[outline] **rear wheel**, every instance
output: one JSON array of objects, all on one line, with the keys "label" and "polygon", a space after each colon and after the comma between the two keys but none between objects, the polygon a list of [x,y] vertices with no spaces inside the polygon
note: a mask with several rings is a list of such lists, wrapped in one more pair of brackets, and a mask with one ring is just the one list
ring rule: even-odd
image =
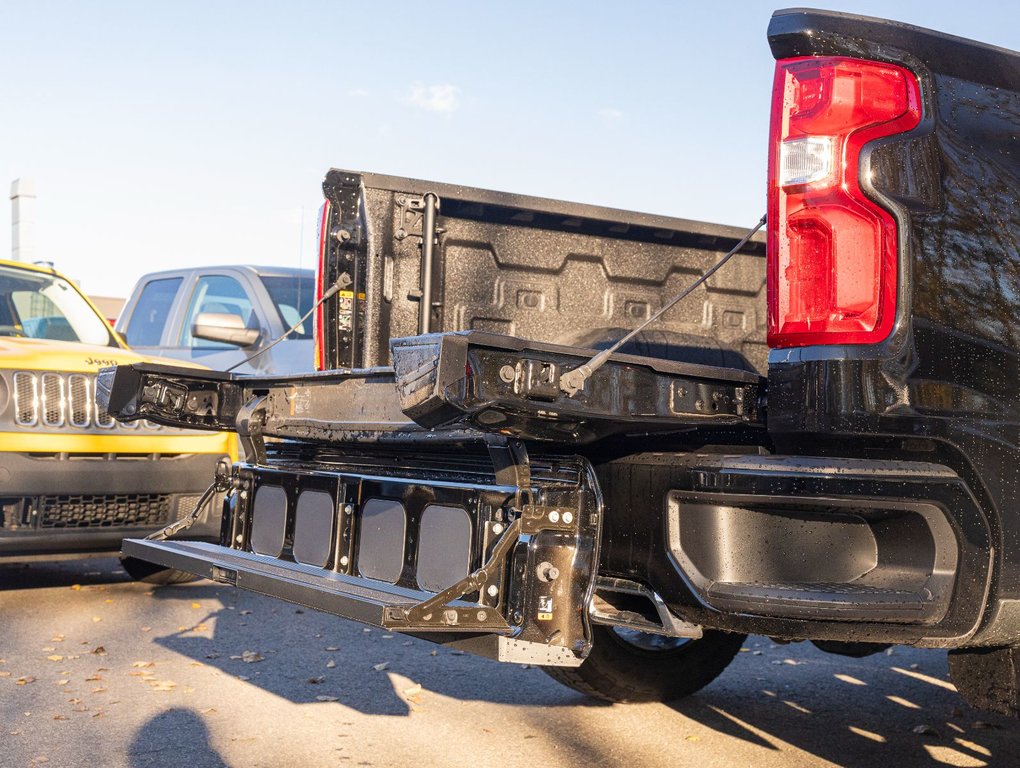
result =
[{"label": "rear wheel", "polygon": [[131,557],[121,557],[121,564],[124,569],[134,580],[156,585],[165,586],[185,583],[197,580],[201,577],[182,571],[162,566]]},{"label": "rear wheel", "polygon": [[663,702],[677,700],[700,690],[721,674],[738,652],[746,636],[710,630],[706,630],[701,639],[674,638],[621,628],[593,625],[593,649],[582,665],[576,668],[544,667],[544,671],[559,682],[587,695],[613,702]]}]

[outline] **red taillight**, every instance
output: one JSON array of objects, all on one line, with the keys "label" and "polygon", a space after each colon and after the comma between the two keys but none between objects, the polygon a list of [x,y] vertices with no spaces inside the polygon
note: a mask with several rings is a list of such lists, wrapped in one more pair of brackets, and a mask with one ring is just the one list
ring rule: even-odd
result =
[{"label": "red taillight", "polygon": [[[319,254],[316,281],[316,303],[320,301],[325,289],[324,283],[325,279],[327,244],[330,204],[327,200],[321,207],[319,213]],[[324,319],[325,301],[316,308],[314,325],[315,347],[315,370],[325,370],[327,358],[325,348]]]},{"label": "red taillight", "polygon": [[896,65],[841,57],[805,57],[777,61],[771,118],[768,201],[768,343],[773,348],[822,344],[866,344],[884,340],[892,330],[896,312],[898,243],[896,220],[893,215],[866,196],[859,182],[861,149],[870,141],[911,130],[920,123],[920,88],[914,74]]}]

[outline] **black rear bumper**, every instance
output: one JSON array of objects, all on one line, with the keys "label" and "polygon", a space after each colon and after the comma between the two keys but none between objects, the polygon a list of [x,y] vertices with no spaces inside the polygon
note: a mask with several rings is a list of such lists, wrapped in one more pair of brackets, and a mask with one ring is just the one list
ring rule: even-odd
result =
[{"label": "black rear bumper", "polygon": [[[818,639],[955,647],[968,644],[982,625],[992,585],[994,551],[989,523],[962,479],[947,467],[929,463],[780,456],[690,456],[637,455],[598,466],[599,481],[608,498],[601,569],[608,573],[636,577],[639,572],[679,616],[704,626],[796,639]],[[656,510],[654,521],[645,510]]]}]

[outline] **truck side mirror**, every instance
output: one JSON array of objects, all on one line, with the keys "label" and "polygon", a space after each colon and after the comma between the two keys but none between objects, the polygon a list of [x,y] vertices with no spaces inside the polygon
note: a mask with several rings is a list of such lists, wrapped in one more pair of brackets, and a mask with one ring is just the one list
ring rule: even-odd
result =
[{"label": "truck side mirror", "polygon": [[191,331],[193,336],[201,339],[229,344],[240,347],[249,347],[258,341],[261,334],[259,329],[246,327],[244,321],[237,315],[226,313],[201,312],[195,317]]}]

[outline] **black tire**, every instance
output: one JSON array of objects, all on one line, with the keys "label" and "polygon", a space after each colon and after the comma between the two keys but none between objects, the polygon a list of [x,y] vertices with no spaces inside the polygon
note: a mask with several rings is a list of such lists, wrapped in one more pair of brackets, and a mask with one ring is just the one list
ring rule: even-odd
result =
[{"label": "black tire", "polygon": [[706,630],[702,638],[673,642],[671,638],[661,638],[643,633],[634,633],[629,639],[625,631],[601,625],[593,625],[593,649],[580,668],[543,667],[544,671],[557,681],[583,694],[611,702],[665,702],[677,700],[702,689],[722,673],[738,652],[745,639],[745,635]]},{"label": "black tire", "polygon": [[123,568],[134,580],[161,586],[166,586],[186,583],[197,580],[201,577],[176,569],[168,568],[131,557],[122,557],[120,561]]}]

